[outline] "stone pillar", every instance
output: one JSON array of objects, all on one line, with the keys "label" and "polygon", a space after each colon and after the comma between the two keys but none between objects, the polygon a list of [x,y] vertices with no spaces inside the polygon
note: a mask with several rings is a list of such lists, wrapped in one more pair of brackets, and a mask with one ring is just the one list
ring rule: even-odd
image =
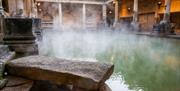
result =
[{"label": "stone pillar", "polygon": [[86,29],[86,4],[83,4],[82,14],[83,16],[83,29]]},{"label": "stone pillar", "polygon": [[16,1],[17,5],[17,10],[22,9],[24,10],[24,5],[23,0],[16,0],[17,2]]},{"label": "stone pillar", "polygon": [[118,21],[119,11],[119,5],[118,0],[113,1],[115,2],[115,14],[114,25],[115,27]]},{"label": "stone pillar", "polygon": [[165,11],[163,19],[164,22],[170,22],[170,12],[171,4],[171,0],[165,0]]},{"label": "stone pillar", "polygon": [[31,17],[36,18],[38,17],[38,11],[36,6],[34,0],[31,0],[31,13],[30,11],[31,15],[30,13]]},{"label": "stone pillar", "polygon": [[132,29],[133,31],[137,31],[137,32],[141,31],[140,26],[138,22],[138,0],[134,0],[134,4],[133,13],[133,19],[131,25],[132,25]]},{"label": "stone pillar", "polygon": [[133,22],[136,23],[138,22],[138,0],[134,0],[134,4],[133,13]]},{"label": "stone pillar", "polygon": [[31,0],[25,0],[25,7],[24,11],[25,11],[27,16],[30,17],[31,16],[32,8],[32,4]]},{"label": "stone pillar", "polygon": [[160,23],[161,30],[159,31],[165,35],[171,33],[173,34],[175,30],[173,29],[170,23],[170,12],[171,4],[171,0],[165,0],[165,11],[163,19]]},{"label": "stone pillar", "polygon": [[62,26],[63,19],[62,16],[63,18],[62,11],[62,3],[59,3],[59,23],[61,28]]},{"label": "stone pillar", "polygon": [[107,12],[105,11],[107,11],[107,7],[106,4],[103,4],[102,9],[102,13],[103,11],[102,15],[103,19],[102,17],[104,25],[106,26],[107,24],[107,19],[106,21],[107,16]]},{"label": "stone pillar", "polygon": [[17,11],[16,16],[21,17],[25,16],[24,15],[24,4],[23,0],[16,0],[17,9],[16,13]]},{"label": "stone pillar", "polygon": [[14,16],[16,12],[16,0],[8,0],[8,4],[9,12],[11,16]]}]

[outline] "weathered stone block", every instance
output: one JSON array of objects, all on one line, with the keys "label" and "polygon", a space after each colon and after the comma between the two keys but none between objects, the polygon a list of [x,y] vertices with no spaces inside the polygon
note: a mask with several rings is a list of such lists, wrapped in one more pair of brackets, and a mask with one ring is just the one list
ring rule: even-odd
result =
[{"label": "weathered stone block", "polygon": [[6,18],[5,21],[5,27],[6,25],[5,31],[5,35],[12,36],[33,36],[32,30],[32,26],[33,22],[32,19],[28,19],[27,17],[27,19],[21,18]]},{"label": "weathered stone block", "polygon": [[35,34],[42,29],[40,29],[41,25],[40,27],[41,23],[41,20],[37,18],[5,18],[5,22],[3,23],[5,23],[3,43],[7,45],[8,45],[11,50],[16,52],[18,54],[38,54],[38,47],[35,41],[36,41],[36,37],[39,36]]},{"label": "weathered stone block", "polygon": [[20,76],[26,78],[34,80],[42,80],[49,81],[53,83],[58,84],[72,85],[76,87],[83,88],[89,90],[98,90],[104,83],[112,74],[113,73],[114,65],[110,64],[93,62],[77,61],[73,61],[62,59],[55,58],[42,56],[28,56],[30,57],[26,57],[13,60],[6,65],[8,73],[12,75]]},{"label": "weathered stone block", "polygon": [[34,36],[33,31],[36,31],[34,30],[39,29],[40,25],[40,21],[41,23],[40,19],[36,18],[5,18],[5,29],[4,34],[5,32],[5,39],[7,35],[8,37],[11,36],[16,37],[21,36],[19,37],[24,36],[29,36],[33,37]]},{"label": "weathered stone block", "polygon": [[38,45],[36,44],[22,44],[24,45],[20,44],[15,44],[17,45],[9,45],[9,48],[14,51],[18,53],[22,53],[26,54],[31,53],[38,54]]}]

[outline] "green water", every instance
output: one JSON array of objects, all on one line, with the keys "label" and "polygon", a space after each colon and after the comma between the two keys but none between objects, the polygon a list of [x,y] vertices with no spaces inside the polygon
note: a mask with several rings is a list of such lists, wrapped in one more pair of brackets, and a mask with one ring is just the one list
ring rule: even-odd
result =
[{"label": "green water", "polygon": [[[180,41],[178,44],[177,41],[169,40],[163,40],[153,39],[146,45],[141,46],[143,45],[140,43],[136,43],[138,44],[134,47],[129,49],[130,50],[118,48],[119,45],[115,46],[112,46],[109,51],[107,49],[106,53],[99,54],[97,57],[98,60],[109,60],[113,63],[115,64],[115,77],[118,77],[118,75],[122,75],[121,76],[124,81],[125,82],[123,83],[128,85],[128,89],[136,90],[151,91],[180,91]],[[168,44],[168,43],[172,43],[173,44]]]},{"label": "green water", "polygon": [[70,33],[72,32],[64,33],[60,33],[54,32],[56,33],[44,33],[44,38],[42,43],[40,43],[41,48],[39,52],[43,55],[55,56],[56,57],[65,58],[88,59],[89,61],[93,60],[94,61],[113,63],[115,66],[114,74],[106,83],[111,87],[112,91],[180,91],[180,40],[167,39],[159,38],[152,38],[143,36],[139,36],[123,34],[115,32],[113,33],[106,32],[100,33]]}]

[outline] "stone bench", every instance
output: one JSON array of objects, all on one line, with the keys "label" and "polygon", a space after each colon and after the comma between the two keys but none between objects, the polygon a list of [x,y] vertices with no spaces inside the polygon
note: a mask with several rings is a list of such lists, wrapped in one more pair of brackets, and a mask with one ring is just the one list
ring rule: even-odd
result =
[{"label": "stone bench", "polygon": [[80,88],[92,91],[96,90],[96,91],[102,87],[107,79],[112,75],[114,67],[114,65],[110,64],[93,62],[89,62],[74,60],[75,61],[70,60],[54,58],[50,57],[40,56],[28,56],[30,57],[26,57],[13,60],[7,63],[6,67],[9,74],[12,75],[22,77],[33,80],[37,80],[48,81],[52,83],[60,85],[62,84],[67,85],[71,85]]}]

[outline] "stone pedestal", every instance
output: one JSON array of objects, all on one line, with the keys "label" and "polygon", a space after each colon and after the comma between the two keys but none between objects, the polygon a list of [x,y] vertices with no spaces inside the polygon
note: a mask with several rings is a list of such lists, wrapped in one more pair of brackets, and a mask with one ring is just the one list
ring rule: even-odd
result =
[{"label": "stone pedestal", "polygon": [[40,19],[34,18],[5,18],[5,23],[4,21],[5,25],[3,43],[7,45],[8,45],[11,50],[17,52],[15,53],[26,54],[38,54],[38,47],[36,43],[36,40],[37,38],[40,34],[40,21],[41,23]]}]

